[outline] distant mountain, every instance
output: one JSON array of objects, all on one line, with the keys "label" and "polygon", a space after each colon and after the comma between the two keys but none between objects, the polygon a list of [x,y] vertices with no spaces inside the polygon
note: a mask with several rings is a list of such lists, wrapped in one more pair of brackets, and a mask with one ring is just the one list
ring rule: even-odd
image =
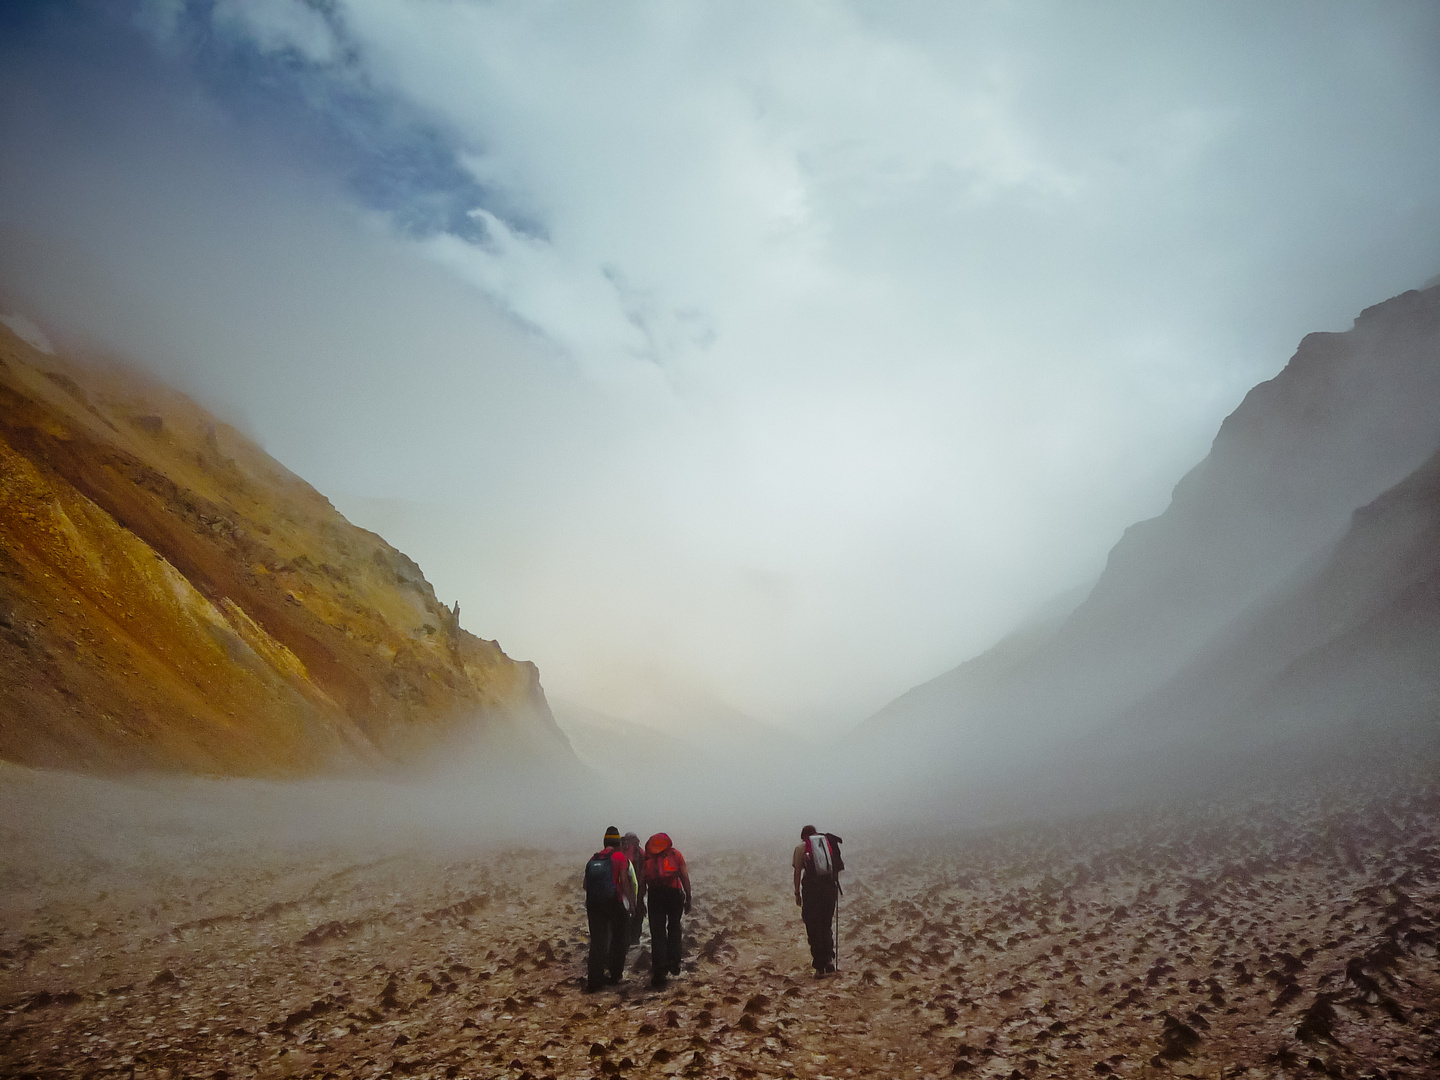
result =
[{"label": "distant mountain", "polygon": [[955,705],[962,701],[970,714],[981,714],[986,708],[1001,706],[1015,690],[1013,685],[1044,652],[1090,590],[1062,594],[980,655],[927,682],[909,690],[860,727],[860,736],[883,740],[899,735],[909,738],[953,734],[956,720]]},{"label": "distant mountain", "polygon": [[756,720],[704,692],[673,684],[641,700],[635,715],[619,716],[560,698],[552,703],[555,717],[581,761],[612,785],[640,784],[683,800],[692,791],[698,777],[724,775],[734,782],[742,772],[750,779],[758,770],[765,774],[776,763],[792,759],[802,743],[792,734]]},{"label": "distant mountain", "polygon": [[42,352],[6,329],[0,329],[0,731],[0,758],[31,765],[104,771],[153,769],[232,774],[291,775],[422,762],[465,746],[474,754],[578,765],[550,713],[535,668],[459,627],[459,612],[442,606],[417,565],[378,536],[349,524],[319,493],[188,398],[132,370],[82,366]]},{"label": "distant mountain", "polygon": [[668,778],[672,772],[679,772],[682,784],[688,782],[694,769],[712,764],[706,751],[695,743],[648,726],[619,718],[570,702],[557,700],[552,703],[557,723],[566,735],[578,758],[604,780],[620,785],[631,784],[644,777],[646,782],[654,782],[646,773],[648,767],[660,762],[683,763],[683,769],[666,771],[660,774]]},{"label": "distant mountain", "polygon": [[1244,753],[1302,736],[1358,733],[1411,723],[1440,721],[1440,455],[1438,451],[1409,477],[1354,514],[1344,536],[1289,583],[1243,613],[1177,676],[1128,710],[1103,735],[1119,749],[1202,748]]},{"label": "distant mountain", "polygon": [[[1380,559],[1381,538],[1351,514],[1372,503],[1382,511],[1389,488],[1401,503],[1424,488],[1422,466],[1440,446],[1440,287],[1403,294],[1363,312],[1349,332],[1309,334],[1280,375],[1254,388],[1222,425],[1208,456],[1179,483],[1164,514],[1126,530],[1090,595],[1060,625],[1029,632],[899,698],[862,725],[852,737],[852,753],[885,746],[899,769],[941,773],[1049,750],[1089,733],[1159,715],[1159,694],[1170,693],[1168,709],[1188,693],[1173,682],[1224,643],[1249,634],[1248,654],[1260,664],[1254,636],[1278,633],[1276,628],[1242,630],[1270,598],[1336,557],[1327,586],[1315,579],[1311,601],[1383,587],[1360,573],[1369,558]],[[1355,637],[1352,663],[1381,664],[1376,637],[1365,649]],[[1292,663],[1322,663],[1294,637]],[[1208,718],[1217,700],[1186,698]],[[1344,647],[1337,638],[1325,661],[1338,663]],[[1378,592],[1360,604],[1383,603]],[[1285,648],[1266,655],[1278,663]]]},{"label": "distant mountain", "polygon": [[623,830],[633,829],[643,838],[662,828],[675,836],[733,838],[736,829],[753,837],[795,832],[818,810],[809,781],[818,777],[805,740],[749,717],[700,692],[689,696],[692,708],[667,718],[651,714],[640,719],[624,718],[562,699],[554,701],[555,716],[581,761],[594,772],[600,791],[594,803]]}]

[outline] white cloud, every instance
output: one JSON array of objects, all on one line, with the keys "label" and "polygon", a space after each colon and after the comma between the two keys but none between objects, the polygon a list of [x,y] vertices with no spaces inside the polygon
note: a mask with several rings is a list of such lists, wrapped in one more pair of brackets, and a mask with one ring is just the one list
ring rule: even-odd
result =
[{"label": "white cloud", "polygon": [[[851,720],[985,645],[1033,606],[1094,572],[1123,526],[1162,507],[1170,484],[1203,452],[1220,419],[1252,383],[1276,371],[1305,331],[1344,327],[1359,308],[1427,277],[1440,235],[1435,67],[1422,45],[1432,18],[1410,9],[1334,9],[1318,22],[1308,6],[1105,9],[1004,4],[479,4],[349,0],[333,6],[349,50],[338,77],[431,120],[493,202],[473,207],[488,241],[374,232],[375,206],[344,217],[344,187],[309,161],[280,164],[253,132],[145,106],[105,140],[76,133],[69,149],[12,158],[11,188],[33,172],[37,220],[63,221],[74,244],[105,254],[166,330],[145,339],[219,399],[239,402],[284,461],[335,495],[411,500],[384,525],[480,632],[540,663],[547,687],[582,701],[606,694],[604,672],[654,673],[672,701],[676,679],[756,716],[818,723]],[[306,3],[224,4],[216,17],[264,51],[339,68],[331,25]],[[491,301],[536,331],[528,335],[496,319]],[[37,123],[41,144],[65,131]]]},{"label": "white cloud", "polygon": [[231,33],[249,36],[259,48],[269,52],[293,51],[308,61],[325,65],[336,59],[339,49],[332,29],[316,8],[299,0],[217,0],[212,14],[217,26]]}]

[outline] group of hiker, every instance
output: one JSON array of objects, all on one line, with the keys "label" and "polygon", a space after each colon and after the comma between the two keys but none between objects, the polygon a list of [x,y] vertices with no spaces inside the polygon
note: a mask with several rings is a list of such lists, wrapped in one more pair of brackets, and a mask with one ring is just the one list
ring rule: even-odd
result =
[{"label": "group of hiker", "polygon": [[643,920],[648,910],[651,935],[651,986],[664,987],[669,976],[681,973],[681,914],[690,912],[692,897],[690,879],[684,857],[664,832],[653,834],[642,848],[635,833],[622,834],[612,825],[605,833],[603,847],[586,862],[584,882],[590,938],[586,991],[621,981],[628,947],[639,940]]},{"label": "group of hiker", "polygon": [[[647,911],[650,923],[651,985],[659,989],[681,972],[682,940],[681,919],[692,907],[692,888],[685,859],[666,833],[655,833],[642,846],[636,833],[621,834],[613,825],[605,831],[603,847],[586,862],[584,877],[590,943],[585,988],[587,992],[622,981],[628,948],[639,941]],[[816,979],[835,972],[836,947],[833,924],[841,888],[838,875],[845,868],[840,853],[841,838],[806,825],[793,857],[795,898],[805,925]]]}]

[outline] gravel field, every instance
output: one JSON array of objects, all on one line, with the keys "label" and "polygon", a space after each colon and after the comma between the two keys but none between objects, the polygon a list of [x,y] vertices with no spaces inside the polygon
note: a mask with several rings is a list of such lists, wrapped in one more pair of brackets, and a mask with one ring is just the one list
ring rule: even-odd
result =
[{"label": "gravel field", "polygon": [[208,848],[172,831],[113,858],[12,817],[4,835],[0,952],[0,1072],[7,1076],[247,1079],[251,1077],[558,1077],[680,1074],[689,1077],[1214,1077],[1257,1076],[1432,1077],[1439,1075],[1440,788],[1422,778],[1350,783],[1338,789],[1117,813],[1063,824],[1014,826],[922,840],[868,837],[833,822],[847,840],[839,974],[815,981],[790,888],[789,847],[687,850],[697,898],[686,928],[686,972],[659,993],[649,990],[646,949],[633,948],[624,985],[587,996],[579,988],[587,943],[579,874],[588,850],[430,850],[415,842],[361,855],[346,847],[269,853],[264,842]]}]

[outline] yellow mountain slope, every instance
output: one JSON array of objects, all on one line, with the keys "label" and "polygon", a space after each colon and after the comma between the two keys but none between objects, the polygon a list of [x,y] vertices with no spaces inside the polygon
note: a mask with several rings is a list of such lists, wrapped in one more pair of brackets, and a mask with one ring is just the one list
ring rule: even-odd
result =
[{"label": "yellow mountain slope", "polygon": [[87,367],[40,353],[0,326],[0,757],[32,765],[110,771],[144,768],[234,774],[295,775],[420,761],[463,739],[492,752],[571,762],[570,748],[551,717],[533,664],[510,660],[497,645],[463,631],[412,561],[374,534],[350,525],[321,494],[187,398],[143,375],[117,367]]}]

